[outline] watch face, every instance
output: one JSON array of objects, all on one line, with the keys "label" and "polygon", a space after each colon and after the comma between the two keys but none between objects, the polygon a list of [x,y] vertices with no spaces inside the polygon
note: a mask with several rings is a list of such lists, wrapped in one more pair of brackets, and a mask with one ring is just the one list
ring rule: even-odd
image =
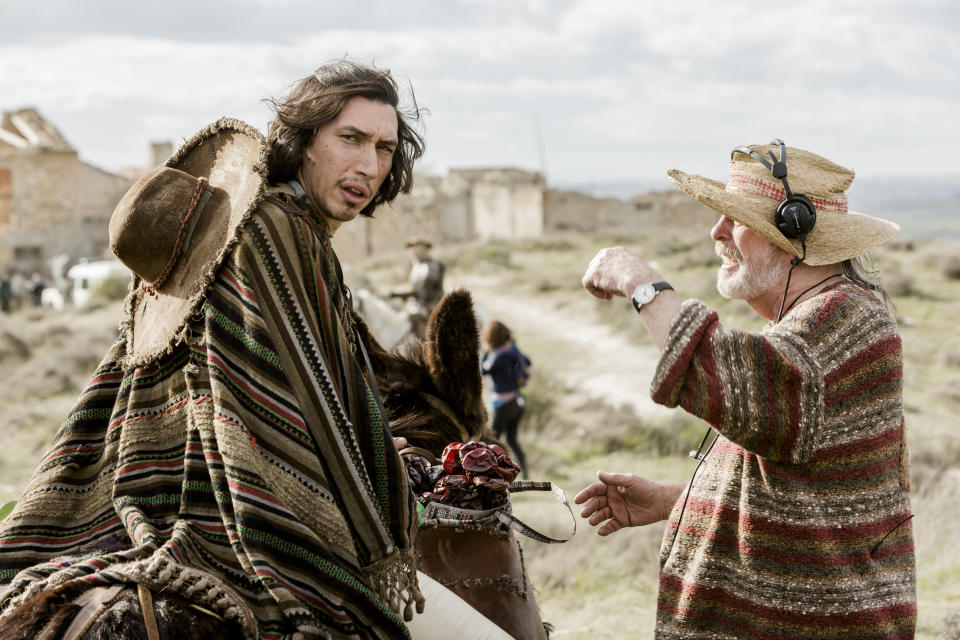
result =
[{"label": "watch face", "polygon": [[632,297],[635,305],[639,307],[648,303],[653,300],[656,292],[652,285],[653,284],[645,284],[637,287]]}]

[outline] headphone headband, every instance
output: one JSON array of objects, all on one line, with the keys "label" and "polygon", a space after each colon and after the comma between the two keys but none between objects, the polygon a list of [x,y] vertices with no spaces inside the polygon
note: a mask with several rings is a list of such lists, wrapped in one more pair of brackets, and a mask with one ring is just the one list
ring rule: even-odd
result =
[{"label": "headphone headband", "polygon": [[804,247],[804,257],[806,252],[805,243],[806,236],[812,229],[816,220],[816,210],[812,203],[805,195],[792,193],[787,180],[786,145],[782,139],[776,138],[769,144],[779,146],[779,160],[773,151],[767,151],[770,162],[758,152],[745,146],[737,146],[731,152],[731,161],[736,153],[748,155],[763,165],[766,169],[770,171],[773,177],[781,182],[785,191],[786,198],[778,205],[774,221],[776,225],[783,235],[790,239],[798,239]]}]

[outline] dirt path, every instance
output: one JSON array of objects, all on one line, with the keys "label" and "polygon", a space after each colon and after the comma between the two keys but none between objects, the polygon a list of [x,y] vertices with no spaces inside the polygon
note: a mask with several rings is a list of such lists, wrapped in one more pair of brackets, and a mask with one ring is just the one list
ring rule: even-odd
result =
[{"label": "dirt path", "polygon": [[[456,279],[448,279],[448,288],[463,287],[472,292],[482,322],[495,318],[507,324],[519,338],[520,347],[534,341],[549,348],[543,353],[530,353],[536,368],[548,371],[570,388],[587,397],[596,398],[614,406],[627,405],[639,416],[665,416],[670,410],[652,402],[648,393],[658,357],[657,347],[637,345],[617,334],[607,325],[597,320],[593,301],[587,293],[566,299],[519,296],[497,288],[502,279],[492,276],[466,274]],[[637,331],[645,331],[638,317]],[[623,300],[615,300],[610,304],[624,304]]]}]

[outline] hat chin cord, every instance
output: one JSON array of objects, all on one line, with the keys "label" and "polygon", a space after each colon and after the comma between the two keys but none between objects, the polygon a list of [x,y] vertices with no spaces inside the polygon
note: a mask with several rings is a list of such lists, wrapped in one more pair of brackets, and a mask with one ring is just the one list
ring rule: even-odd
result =
[{"label": "hat chin cord", "polygon": [[797,295],[784,310],[785,299],[788,292],[793,269],[801,262],[805,260],[806,254],[805,236],[799,239],[802,245],[803,253],[801,257],[794,256],[791,260],[791,267],[789,271],[776,322],[779,323],[785,311],[789,311],[802,296],[831,279],[835,277],[841,277],[843,274],[832,274],[805,289]]},{"label": "hat chin cord", "polygon": [[[791,266],[788,272],[788,276],[782,297],[777,317],[776,322],[779,323],[785,310],[784,307],[786,296],[788,292],[793,270],[799,263],[805,260],[806,254],[805,236],[799,239],[802,246],[802,256],[798,258],[795,256],[790,260]],[[798,295],[791,304],[791,308],[799,297]],[[799,295],[801,295],[810,290],[808,289]]]}]

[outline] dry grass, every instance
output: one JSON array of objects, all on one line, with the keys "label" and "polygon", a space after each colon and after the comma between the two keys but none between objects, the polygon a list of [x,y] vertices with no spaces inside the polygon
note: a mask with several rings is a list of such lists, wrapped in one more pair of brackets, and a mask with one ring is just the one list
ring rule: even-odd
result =
[{"label": "dry grass", "polygon": [[115,301],[110,305],[84,312],[72,310],[56,311],[29,309],[0,317],[0,400],[0,469],[0,504],[16,499],[22,491],[60,424],[65,419],[86,381],[117,336],[117,329],[122,313],[121,304]]},{"label": "dry grass", "polygon": [[[647,391],[639,383],[629,396],[626,380],[609,379],[603,392],[593,392],[583,370],[624,372],[650,365],[637,357],[652,346],[628,305],[598,304],[581,291],[579,281],[586,264],[600,246],[624,245],[654,260],[683,295],[701,298],[718,309],[725,324],[756,331],[764,324],[745,305],[719,299],[712,285],[716,261],[704,229],[675,230],[656,243],[629,235],[598,237],[569,234],[538,241],[441,247],[435,252],[447,265],[451,285],[461,282],[487,283],[488,292],[513,296],[503,308],[530,307],[538,313],[517,315],[513,326],[522,346],[534,359],[533,377],[527,390],[528,414],[520,437],[527,450],[533,478],[557,481],[571,496],[592,481],[596,470],[631,471],[664,481],[685,481],[693,469],[684,453],[699,440],[700,424],[681,413],[647,414],[635,401]],[[950,269],[957,247],[920,241],[894,245],[877,254],[877,266],[891,278],[912,283],[895,298],[905,346],[905,394],[910,445],[913,452],[914,505],[920,605],[918,639],[960,637],[960,556],[953,551],[960,524],[960,347],[956,318],[960,316],[960,281]],[[87,313],[40,313],[27,310],[0,320],[0,503],[16,498],[94,367],[115,337],[121,310],[118,303]],[[578,534],[564,546],[524,543],[525,555],[545,618],[557,625],[556,639],[650,637],[653,628],[661,525],[619,532],[601,539],[578,517]],[[569,516],[548,494],[516,496],[515,513],[551,534],[561,535],[569,529]],[[381,293],[403,283],[407,272],[406,254],[399,252],[358,267]],[[622,355],[593,363],[594,350],[561,331],[567,326],[592,327],[623,345]]]},{"label": "dry grass", "polygon": [[[952,552],[960,522],[960,340],[955,319],[960,316],[960,282],[951,269],[959,247],[926,241],[909,241],[876,252],[875,261],[890,286],[903,336],[905,360],[904,393],[913,468],[913,502],[918,574],[918,639],[960,638],[960,556]],[[691,472],[683,453],[699,433],[678,414],[675,423],[640,418],[620,406],[610,406],[555,377],[544,381],[535,365],[529,429],[521,434],[535,477],[556,481],[572,495],[592,480],[596,469],[632,471],[665,481],[685,481]],[[661,526],[625,531],[601,540],[582,519],[577,536],[568,545],[525,544],[525,554],[545,618],[558,625],[557,638],[645,637],[652,634]],[[712,282],[717,263],[709,243],[684,242],[680,232],[666,242],[645,246],[643,238],[587,238],[571,236],[549,247],[535,246],[520,250],[522,243],[508,243],[511,267],[496,276],[517,299],[527,298],[530,305],[549,298],[552,307],[570,321],[602,323],[632,344],[650,344],[628,306],[599,303],[588,309],[567,296],[585,296],[578,285],[584,267],[598,247],[621,244],[658,263],[659,268],[685,296],[701,298],[718,310],[725,325],[758,331],[764,324],[746,305],[719,299]],[[513,327],[528,351],[557,376],[589,359],[589,350],[575,350],[540,323]],[[536,507],[526,504],[534,499],[518,496],[517,512],[532,511],[531,517],[564,522],[563,510],[542,497]],[[693,230],[690,237],[705,237],[703,230]]]}]

